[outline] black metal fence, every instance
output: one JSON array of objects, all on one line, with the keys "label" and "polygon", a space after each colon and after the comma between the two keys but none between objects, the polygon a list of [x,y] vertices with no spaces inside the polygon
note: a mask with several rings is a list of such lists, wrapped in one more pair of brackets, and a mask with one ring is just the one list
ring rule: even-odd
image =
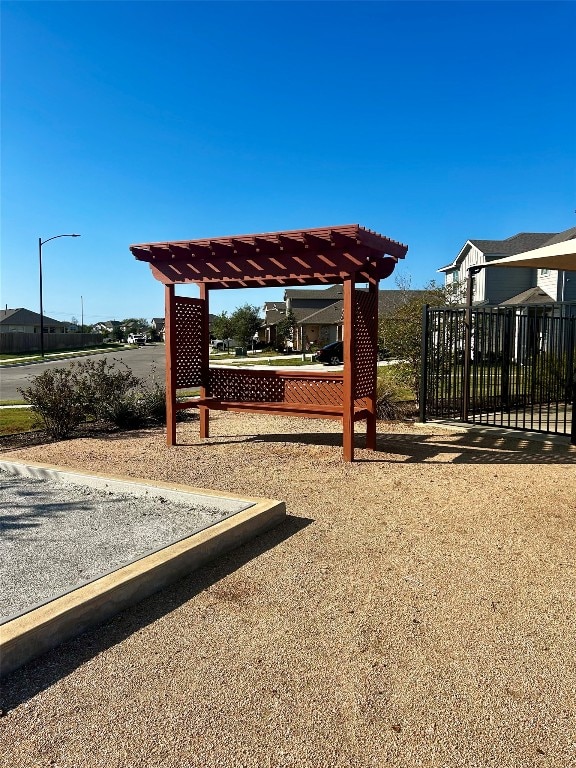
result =
[{"label": "black metal fence", "polygon": [[576,444],[576,426],[572,418],[576,393],[576,303],[558,303],[547,305],[458,308],[425,308],[423,316],[423,333],[421,419],[438,418],[460,419],[470,423],[533,431],[571,435],[572,442]]}]

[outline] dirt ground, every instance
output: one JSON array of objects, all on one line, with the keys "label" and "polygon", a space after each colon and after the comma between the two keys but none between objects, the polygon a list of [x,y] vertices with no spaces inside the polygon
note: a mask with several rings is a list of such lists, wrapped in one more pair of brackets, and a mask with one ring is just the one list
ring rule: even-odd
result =
[{"label": "dirt ground", "polygon": [[576,764],[576,673],[575,604],[576,450],[570,446],[452,431],[429,425],[379,423],[378,452],[358,450],[356,463],[342,463],[338,423],[251,415],[215,414],[210,441],[199,443],[197,422],[178,425],[180,445],[168,449],[162,430],[90,437],[2,452],[5,459],[38,461],[86,470],[181,482],[202,487],[286,500],[289,517],[285,523],[102,626],[58,648],[3,680],[0,752],[9,768],[239,767],[359,767],[525,768],[537,766],[564,768]]}]

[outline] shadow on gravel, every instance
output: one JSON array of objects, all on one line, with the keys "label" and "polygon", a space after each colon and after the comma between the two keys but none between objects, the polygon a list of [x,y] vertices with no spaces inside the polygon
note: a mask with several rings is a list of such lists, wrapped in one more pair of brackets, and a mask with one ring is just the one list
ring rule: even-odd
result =
[{"label": "shadow on gravel", "polygon": [[4,713],[25,702],[69,674],[84,663],[149,624],[169,613],[261,554],[279,545],[314,522],[312,519],[288,515],[283,523],[253,540],[195,571],[180,581],[148,598],[118,615],[106,623],[66,642],[3,678],[1,682],[0,707]]},{"label": "shadow on gravel", "polygon": [[[377,452],[366,451],[355,456],[355,462],[418,463],[493,464],[576,464],[576,447],[548,442],[536,442],[524,438],[470,433],[437,435],[411,433],[407,434],[377,434]],[[208,451],[211,446],[235,443],[286,443],[335,447],[342,446],[342,434],[336,433],[297,433],[232,436],[228,438],[209,439],[206,443],[178,444],[182,447],[193,444],[195,448],[204,445]],[[355,449],[362,450],[365,446],[365,437],[359,432],[355,437]],[[378,456],[379,452],[387,454],[385,458]]]}]

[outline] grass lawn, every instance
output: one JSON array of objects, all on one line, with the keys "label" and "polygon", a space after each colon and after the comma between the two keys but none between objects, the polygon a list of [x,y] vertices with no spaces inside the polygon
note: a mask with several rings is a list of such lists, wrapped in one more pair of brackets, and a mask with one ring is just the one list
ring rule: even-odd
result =
[{"label": "grass lawn", "polygon": [[28,408],[2,408],[0,411],[0,435],[8,435],[40,429],[38,426],[32,426],[37,416]]},{"label": "grass lawn", "polygon": [[228,358],[225,362],[221,362],[211,359],[210,363],[215,366],[221,365],[248,368],[254,365],[264,365],[268,364],[272,367],[281,367],[288,366],[295,367],[308,366],[313,364],[317,361],[307,359],[303,362],[301,358],[285,358],[281,356],[276,357],[272,356],[263,356],[251,358],[248,362],[245,358],[241,361],[237,362]]}]

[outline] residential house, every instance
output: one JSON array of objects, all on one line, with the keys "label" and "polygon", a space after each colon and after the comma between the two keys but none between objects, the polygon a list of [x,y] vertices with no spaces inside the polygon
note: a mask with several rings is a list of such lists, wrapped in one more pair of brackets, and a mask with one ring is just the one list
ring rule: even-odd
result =
[{"label": "residential house", "polygon": [[[334,341],[342,340],[343,326],[343,290],[341,285],[335,285],[328,288],[316,290],[304,289],[285,289],[285,302],[267,302],[264,307],[265,340],[272,344],[276,342],[276,325],[285,318],[287,312],[292,312],[297,323],[293,340],[294,348],[304,350],[314,347],[321,347]],[[399,290],[381,290],[378,295],[379,313],[380,318],[390,315],[404,302],[422,293],[418,290],[403,291]]]},{"label": "residential house", "polygon": [[[510,308],[516,318],[525,317],[521,339],[517,329],[510,341],[498,323],[487,324],[492,330],[489,336],[479,331],[472,338],[472,359],[490,350],[491,354],[503,354],[505,342],[513,345],[515,361],[524,356],[548,350],[552,342],[550,316],[561,316],[566,312],[573,313],[576,301],[576,271],[561,270],[544,267],[527,266],[506,268],[496,267],[490,268],[490,262],[541,249],[576,238],[576,227],[558,233],[520,233],[503,240],[468,240],[452,263],[437,271],[445,273],[445,286],[453,285],[462,303],[466,300],[465,283],[469,267],[483,266],[472,278],[472,304],[491,314],[501,312],[501,308]],[[568,349],[573,342],[568,339],[560,344]]]},{"label": "residential house", "polygon": [[[521,267],[506,269],[492,269],[488,266],[480,270],[473,278],[472,301],[474,305],[500,306],[498,305],[553,303],[576,300],[576,272],[562,270],[542,269],[531,267]],[[468,240],[452,262],[438,271],[444,273],[446,287],[454,286],[457,294],[463,302],[465,298],[465,283],[469,268],[488,264],[493,261],[575,238],[576,227],[559,233],[520,233],[503,240]]]},{"label": "residential house", "polygon": [[154,333],[158,335],[154,338],[159,338],[165,340],[165,317],[157,317],[151,319],[150,325],[154,332]]},{"label": "residential house", "polygon": [[[0,333],[40,333],[41,323],[41,317],[39,313],[24,308],[8,309],[7,306],[5,310],[0,310]],[[71,332],[71,328],[75,327],[69,323],[56,320],[45,315],[42,315],[43,323],[44,333],[53,334],[62,334]]]},{"label": "residential house", "polygon": [[261,339],[266,344],[272,346],[276,344],[277,336],[277,326],[286,316],[286,303],[283,301],[278,301],[274,302],[265,302],[264,307],[264,317],[260,334]]},{"label": "residential house", "polygon": [[110,321],[98,322],[93,325],[92,328],[94,332],[101,333],[106,336],[107,335],[111,335],[115,329],[122,327],[120,321],[112,320]]}]

